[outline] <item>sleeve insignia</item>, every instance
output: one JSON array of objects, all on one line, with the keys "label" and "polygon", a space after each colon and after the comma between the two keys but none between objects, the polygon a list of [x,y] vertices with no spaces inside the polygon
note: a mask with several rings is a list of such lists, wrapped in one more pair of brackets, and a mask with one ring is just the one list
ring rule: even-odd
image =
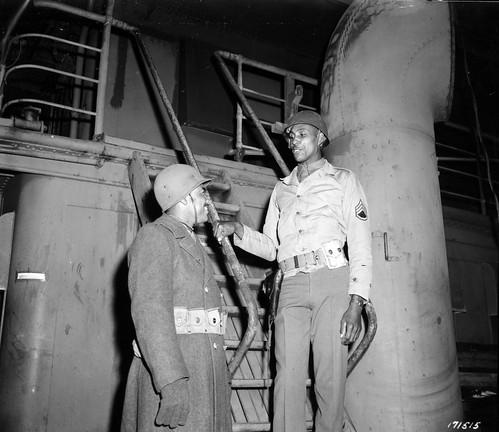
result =
[{"label": "sleeve insignia", "polygon": [[363,221],[366,221],[367,219],[367,210],[362,200],[359,200],[359,201],[355,208],[355,214],[357,218]]}]

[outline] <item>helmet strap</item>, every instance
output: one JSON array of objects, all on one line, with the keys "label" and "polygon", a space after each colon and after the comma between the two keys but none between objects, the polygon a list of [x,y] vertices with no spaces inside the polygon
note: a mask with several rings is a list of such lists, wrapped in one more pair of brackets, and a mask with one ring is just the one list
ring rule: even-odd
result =
[{"label": "helmet strap", "polygon": [[194,213],[194,219],[195,217],[194,225],[197,225],[198,221],[197,215],[197,211],[191,194],[190,192],[188,196],[190,197],[192,206]]}]

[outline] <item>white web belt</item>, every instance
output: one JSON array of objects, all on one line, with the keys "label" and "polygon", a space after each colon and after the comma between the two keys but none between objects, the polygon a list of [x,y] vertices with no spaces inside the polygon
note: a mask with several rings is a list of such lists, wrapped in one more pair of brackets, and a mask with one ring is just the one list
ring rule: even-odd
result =
[{"label": "white web belt", "polygon": [[[217,334],[224,335],[226,326],[227,312],[222,311],[218,308],[206,309],[189,309],[185,307],[174,307],[174,318],[176,333],[179,334],[197,334],[201,333],[210,334]],[[141,356],[136,340],[134,339],[132,343],[135,356],[140,358]]]}]

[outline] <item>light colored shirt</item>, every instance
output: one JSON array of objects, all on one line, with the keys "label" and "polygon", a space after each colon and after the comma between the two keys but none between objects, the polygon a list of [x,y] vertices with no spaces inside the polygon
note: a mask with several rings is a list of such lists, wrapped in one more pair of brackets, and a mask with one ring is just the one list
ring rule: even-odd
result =
[{"label": "light colored shirt", "polygon": [[363,189],[355,175],[350,170],[334,167],[324,158],[317,162],[321,166],[300,182],[297,176],[297,167],[286,177],[276,184],[271,196],[262,234],[244,225],[243,239],[233,236],[235,245],[253,254],[270,261],[277,258],[278,262],[297,255],[316,250],[329,241],[338,240],[342,246],[347,240],[350,271],[348,294],[356,294],[368,300],[372,279],[371,233],[369,224],[367,203]]}]

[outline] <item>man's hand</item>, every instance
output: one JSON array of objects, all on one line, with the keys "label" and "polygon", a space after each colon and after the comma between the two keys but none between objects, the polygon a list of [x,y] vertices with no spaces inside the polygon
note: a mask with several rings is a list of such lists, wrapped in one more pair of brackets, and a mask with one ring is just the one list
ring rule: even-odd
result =
[{"label": "man's hand", "polygon": [[216,224],[214,232],[215,236],[219,243],[221,242],[223,238],[227,237],[235,233],[241,240],[244,233],[244,229],[241,223],[239,222],[224,221],[224,222],[219,221]]},{"label": "man's hand", "polygon": [[340,322],[340,337],[343,345],[348,345],[354,342],[358,337],[361,330],[361,314],[363,306],[364,301],[361,297],[354,294],[351,297],[350,303]]},{"label": "man's hand", "polygon": [[170,428],[174,428],[185,425],[189,411],[189,399],[187,378],[182,378],[161,388],[161,400],[155,423],[159,426],[169,426]]}]

